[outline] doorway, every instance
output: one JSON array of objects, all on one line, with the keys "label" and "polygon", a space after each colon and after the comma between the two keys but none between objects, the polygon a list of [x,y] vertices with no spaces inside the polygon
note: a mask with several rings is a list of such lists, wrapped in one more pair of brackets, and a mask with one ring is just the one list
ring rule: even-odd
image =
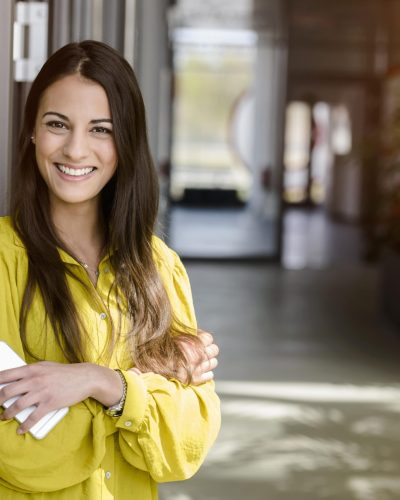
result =
[{"label": "doorway", "polygon": [[[299,98],[290,100],[287,107],[284,162],[283,195],[284,204],[282,262],[284,267],[292,269],[325,267],[340,262],[355,262],[359,260],[362,252],[362,235],[358,223],[361,218],[361,192],[362,178],[360,150],[354,145],[361,140],[362,134],[355,124],[360,123],[360,117],[357,113],[362,109],[362,93],[353,89],[326,89],[315,86],[313,91],[297,92]],[[320,91],[317,98],[314,92],[316,88]],[[353,136],[357,129],[357,139]]]}]

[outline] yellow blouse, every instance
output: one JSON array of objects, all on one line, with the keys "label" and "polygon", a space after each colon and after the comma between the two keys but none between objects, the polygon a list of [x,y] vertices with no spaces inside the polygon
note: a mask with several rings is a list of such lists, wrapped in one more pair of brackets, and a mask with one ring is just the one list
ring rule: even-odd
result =
[{"label": "yellow blouse", "polygon": [[[106,417],[102,404],[91,398],[71,407],[65,418],[42,440],[37,440],[28,433],[21,436],[16,434],[17,424],[16,420],[0,421],[0,500],[86,500],[128,500],[157,500],[157,483],[187,479],[197,471],[214,441],[220,427],[220,408],[213,381],[197,386],[185,386],[175,380],[169,380],[155,373],[146,373],[139,376],[127,371],[132,365],[127,359],[123,346],[119,344],[109,365],[112,369],[120,366],[127,380],[127,395],[123,414],[119,417]],[[19,317],[28,268],[26,250],[14,231],[8,217],[0,217],[0,339],[5,341],[29,363],[35,361],[24,354],[19,332]],[[109,316],[117,315],[115,303],[106,301],[113,279],[113,272],[107,256],[100,264],[97,287],[93,286],[83,268],[69,255],[60,250],[61,259],[76,272],[94,290],[90,296],[77,281],[67,278],[87,330],[91,335],[93,361],[102,364],[101,356],[111,324]],[[177,255],[155,236],[153,245],[155,261],[177,318],[189,326],[197,328],[188,277]],[[44,306],[37,293],[27,319],[28,341],[35,353],[47,361],[66,362],[51,331],[45,328],[46,320]]]}]

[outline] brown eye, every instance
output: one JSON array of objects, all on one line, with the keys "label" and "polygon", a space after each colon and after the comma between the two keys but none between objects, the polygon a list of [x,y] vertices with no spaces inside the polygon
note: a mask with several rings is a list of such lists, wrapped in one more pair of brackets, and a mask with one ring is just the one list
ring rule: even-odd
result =
[{"label": "brown eye", "polygon": [[109,129],[105,127],[94,127],[92,130],[92,132],[100,134],[112,134],[112,131]]},{"label": "brown eye", "polygon": [[47,126],[51,128],[58,129],[62,129],[66,128],[66,127],[65,123],[58,121],[50,121],[46,123]]}]

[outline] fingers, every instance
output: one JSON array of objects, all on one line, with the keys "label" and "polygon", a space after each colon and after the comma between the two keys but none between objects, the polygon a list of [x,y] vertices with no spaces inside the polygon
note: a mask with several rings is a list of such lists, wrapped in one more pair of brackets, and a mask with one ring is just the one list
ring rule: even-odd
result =
[{"label": "fingers", "polygon": [[218,361],[215,357],[210,359],[206,360],[199,365],[196,369],[196,373],[203,374],[207,372],[215,369],[218,365]]},{"label": "fingers", "polygon": [[29,365],[23,365],[25,366],[0,371],[0,384],[11,383],[9,382],[14,382],[21,379],[26,376],[29,370]]},{"label": "fingers", "polygon": [[205,351],[208,358],[213,358],[218,356],[219,354],[219,348],[216,344],[212,344],[207,346],[206,345]]},{"label": "fingers", "polygon": [[198,332],[198,336],[201,341],[205,347],[212,344],[214,339],[211,333],[199,329]]},{"label": "fingers", "polygon": [[39,405],[30,415],[19,427],[17,430],[18,435],[19,434],[23,434],[27,432],[38,422],[48,413],[53,410],[44,405]]},{"label": "fingers", "polygon": [[185,357],[190,364],[193,368],[199,364],[204,358],[204,355],[203,348],[198,348],[187,342],[183,341],[180,342],[180,347]]},{"label": "fingers", "polygon": [[38,398],[34,396],[30,395],[26,395],[18,398],[9,408],[5,409],[1,416],[1,420],[9,420],[13,418],[17,415],[22,411],[36,404]]},{"label": "fingers", "polygon": [[[190,383],[194,385],[199,385],[214,378],[213,370],[218,366],[217,356],[219,355],[219,347],[214,343],[214,339],[212,334],[208,332],[198,329],[198,337],[202,343],[203,349],[182,340],[180,343],[180,347],[185,357],[191,368],[192,376]],[[176,378],[182,382],[187,384],[187,374],[185,369],[179,369]]]},{"label": "fingers", "polygon": [[206,332],[202,330],[198,330],[198,335],[204,346],[206,355],[209,358],[217,357],[219,354],[219,348],[214,342],[214,340],[212,334],[208,332]]},{"label": "fingers", "polygon": [[218,365],[218,360],[214,357],[202,362],[196,369],[193,374],[191,383],[194,385],[200,385],[210,380],[214,379],[214,375],[213,371]]},{"label": "fingers", "polygon": [[8,384],[0,390],[0,407],[5,402],[14,397],[28,392],[29,388],[29,382],[23,381],[15,382]]},{"label": "fingers", "polygon": [[192,385],[196,385],[194,386],[200,385],[211,380],[213,380],[214,376],[213,372],[211,371],[207,372],[206,372],[199,375],[194,375],[192,379]]},{"label": "fingers", "polygon": [[10,407],[4,410],[0,417],[0,420],[10,420],[15,417],[24,410],[34,407],[34,409],[17,430],[17,433],[21,435],[28,431],[48,413],[53,410],[45,404],[40,405],[35,408],[35,406],[40,398],[35,394],[30,393],[19,397]]}]

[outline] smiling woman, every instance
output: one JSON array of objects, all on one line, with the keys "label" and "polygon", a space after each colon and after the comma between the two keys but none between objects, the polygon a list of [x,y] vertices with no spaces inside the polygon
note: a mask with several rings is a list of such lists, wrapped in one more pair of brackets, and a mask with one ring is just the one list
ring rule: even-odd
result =
[{"label": "smiling woman", "polygon": [[[11,216],[0,218],[0,315],[3,326],[0,336],[22,359],[18,368],[0,369],[0,404],[5,408],[0,417],[0,499],[5,500],[75,500],[128,499],[153,500],[157,498],[157,482],[185,479],[196,472],[216,437],[220,422],[219,401],[214,389],[213,375],[218,351],[211,335],[197,329],[188,277],[178,256],[153,234],[158,198],[157,176],[149,153],[143,101],[133,70],[117,52],[100,42],[88,41],[66,45],[49,58],[34,81],[27,100],[20,142],[20,160],[15,168]],[[31,432],[36,423],[50,412],[69,406],[69,412],[40,443]],[[13,417],[33,406],[30,415],[20,426]]]}]

